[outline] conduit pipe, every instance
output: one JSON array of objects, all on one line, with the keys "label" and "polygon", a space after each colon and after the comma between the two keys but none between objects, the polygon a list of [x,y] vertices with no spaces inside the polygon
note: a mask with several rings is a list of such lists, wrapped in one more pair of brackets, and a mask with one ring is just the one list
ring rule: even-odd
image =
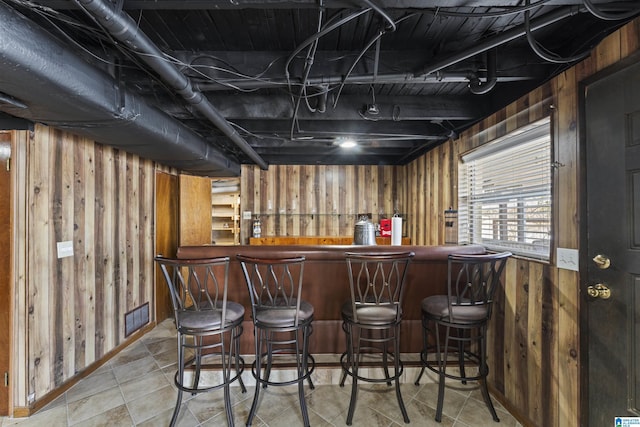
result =
[{"label": "conduit pipe", "polygon": [[193,89],[190,79],[180,72],[176,66],[165,59],[164,54],[138,27],[136,23],[126,12],[116,9],[116,5],[103,0],[75,0],[81,7],[101,24],[113,36],[131,48],[143,62],[150,66],[163,80],[217,127],[263,170],[268,169],[268,165],[238,133],[236,129],[221,115],[202,93]]},{"label": "conduit pipe", "polygon": [[[499,35],[480,42],[472,48],[450,56],[442,60],[429,65],[415,75],[416,77],[431,74],[462,61],[476,55],[509,42],[526,35],[527,30],[525,25],[520,25],[504,32]],[[581,12],[581,6],[568,6],[543,16],[530,23],[530,30],[533,31],[545,27]]]},{"label": "conduit pipe", "polygon": [[497,82],[497,59],[496,48],[489,50],[486,54],[486,59],[487,73],[486,80],[484,83],[477,77],[470,79],[469,88],[472,93],[478,95],[486,94],[494,88]]}]

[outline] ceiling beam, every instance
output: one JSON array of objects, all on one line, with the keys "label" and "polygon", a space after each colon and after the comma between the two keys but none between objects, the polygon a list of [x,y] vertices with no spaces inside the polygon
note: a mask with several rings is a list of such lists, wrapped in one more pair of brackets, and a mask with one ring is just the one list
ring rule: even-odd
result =
[{"label": "ceiling beam", "polygon": [[[477,96],[469,95],[465,97],[452,97],[402,96],[398,97],[386,96],[376,96],[376,104],[380,113],[367,117],[373,120],[387,120],[395,122],[417,120],[470,120],[487,113],[484,103],[480,102]],[[216,94],[208,96],[210,101],[223,116],[230,120],[241,119],[257,120],[264,119],[290,119],[293,115],[293,105],[290,97],[283,95],[264,96],[260,95],[236,95]],[[297,117],[299,120],[340,121],[362,121],[366,120],[362,115],[363,108],[372,102],[371,96],[344,95],[340,97],[335,109],[329,102],[324,113],[314,113],[305,108],[299,108]]]},{"label": "ceiling beam", "polygon": [[[258,8],[281,9],[318,8],[318,0],[236,0],[232,1],[224,0],[125,0],[123,6],[124,10],[208,10]],[[389,9],[418,9],[466,7],[494,8],[517,7],[522,5],[521,0],[381,0],[376,3],[379,7]],[[78,7],[74,2],[66,0],[35,1],[52,9],[74,9]],[[323,7],[328,8],[358,8],[358,2],[346,0],[325,0]],[[550,0],[544,5],[551,6],[581,5],[583,0]],[[592,2],[598,4],[607,2],[607,0],[592,0]],[[366,6],[362,2],[361,7]]]}]

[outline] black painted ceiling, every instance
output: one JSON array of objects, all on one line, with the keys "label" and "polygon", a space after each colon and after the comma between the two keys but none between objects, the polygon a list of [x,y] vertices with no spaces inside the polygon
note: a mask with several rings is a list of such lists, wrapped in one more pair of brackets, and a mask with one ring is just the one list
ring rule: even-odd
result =
[{"label": "black painted ceiling", "polygon": [[[92,1],[26,1],[0,0],[38,24],[69,49],[110,74],[119,83],[192,130],[232,163],[285,164],[406,164],[533,89],[583,58],[600,40],[633,17],[638,1],[602,1],[560,0],[529,2],[506,0],[144,0],[99,1],[116,13],[124,12],[136,28],[159,49],[162,62],[180,72],[191,86],[186,97],[173,82],[151,67],[135,41],[124,41],[110,30],[107,19],[89,11]],[[194,102],[194,95],[201,96],[227,128],[206,115]],[[351,149],[340,148],[337,143],[351,137],[359,144]]]}]

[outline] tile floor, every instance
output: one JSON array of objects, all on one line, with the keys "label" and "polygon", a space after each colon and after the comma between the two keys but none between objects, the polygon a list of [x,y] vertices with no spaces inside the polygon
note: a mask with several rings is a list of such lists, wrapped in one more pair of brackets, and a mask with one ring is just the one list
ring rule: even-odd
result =
[{"label": "tile floor", "polygon": [[[171,417],[177,393],[173,385],[176,359],[175,329],[172,320],[167,320],[155,327],[152,331],[73,387],[45,408],[28,418],[0,418],[0,426],[44,426],[48,427],[83,426],[167,426]],[[493,423],[476,384],[464,386],[457,382],[450,383],[445,394],[443,422],[439,424],[433,421],[437,396],[437,386],[432,375],[425,374],[420,386],[413,385],[417,368],[405,368],[402,392],[412,426],[473,427],[522,427],[517,421],[494,400],[501,422]],[[349,402],[350,385],[338,387],[339,369],[316,369],[314,373],[315,390],[307,389],[307,400],[311,426],[344,426]],[[353,426],[379,427],[393,427],[405,425],[398,407],[393,386],[362,384],[359,389],[358,399]],[[284,387],[269,387],[263,395],[253,426],[290,427],[302,425],[296,385]],[[184,427],[226,426],[222,389],[194,396],[185,393],[178,425]],[[252,402],[253,390],[249,368],[243,375],[248,391],[242,394],[239,387],[232,387],[233,408],[236,426],[244,426]]]}]

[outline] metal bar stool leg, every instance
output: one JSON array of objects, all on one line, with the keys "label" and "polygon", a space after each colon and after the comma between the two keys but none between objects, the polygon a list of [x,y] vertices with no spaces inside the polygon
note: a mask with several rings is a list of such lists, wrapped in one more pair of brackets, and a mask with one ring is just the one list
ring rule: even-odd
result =
[{"label": "metal bar stool leg", "polygon": [[[342,328],[345,333],[346,345],[346,361],[343,363],[351,365],[353,356],[352,348],[352,338],[351,333],[352,335],[351,326],[347,323],[343,321]],[[347,375],[347,370],[341,362],[342,368],[342,374],[341,379],[339,383],[340,387],[344,387],[345,382]]]},{"label": "metal bar stool leg", "polygon": [[234,351],[233,355],[235,363],[235,370],[241,389],[241,393],[246,393],[247,390],[241,376],[241,367],[240,360],[241,362],[240,349],[240,337],[242,333],[242,325],[232,331],[234,339],[233,340],[233,345]]},{"label": "metal bar stool leg", "polygon": [[182,399],[183,390],[179,386],[178,378],[181,378],[180,382],[181,384],[184,373],[184,344],[183,346],[184,339],[183,335],[178,331],[178,370],[174,379],[174,383],[178,386],[178,393],[174,410],[170,423],[170,427],[175,426],[180,410]]},{"label": "metal bar stool leg", "polygon": [[420,353],[421,365],[421,369],[414,383],[417,387],[418,386],[426,368],[428,353],[428,320],[422,315],[422,338],[423,344],[422,349]]},{"label": "metal bar stool leg", "polygon": [[394,347],[395,355],[394,353],[395,382],[396,394],[400,409],[405,423],[409,423],[410,422],[403,400],[401,393],[400,386],[400,379],[398,374],[401,368],[400,363],[400,339],[400,325],[396,325],[394,333]]},{"label": "metal bar stool leg", "polygon": [[488,366],[486,362],[486,327],[483,327],[481,332],[480,343],[480,358],[481,358],[479,367],[481,376],[480,383],[481,381],[481,389],[483,397],[488,408],[491,414],[494,421],[499,422],[499,418],[492,403],[488,390],[487,382]]},{"label": "metal bar stool leg", "polygon": [[446,365],[448,357],[449,333],[449,326],[446,327],[446,333],[444,347],[441,347],[440,340],[439,326],[436,322],[435,330],[436,338],[436,347],[439,377],[437,408],[435,419],[437,422],[441,422],[443,407],[445,387],[445,377]]},{"label": "metal bar stool leg", "polygon": [[[352,355],[351,360],[352,384],[351,395],[346,423],[348,425],[352,425],[353,416],[354,416],[356,402],[357,400],[359,367],[360,357],[360,348],[361,328],[357,326],[350,326],[351,336]],[[352,336],[357,334],[357,339]],[[354,334],[354,328],[358,333]]]},{"label": "metal bar stool leg", "polygon": [[[307,346],[307,337],[306,328],[304,328],[302,332],[298,331],[295,331],[296,337],[295,344],[297,372],[298,378],[303,378],[306,373],[306,364],[307,354],[306,350]],[[310,427],[308,414],[304,392],[304,380],[298,380],[298,392],[304,427]],[[302,349],[300,348],[298,336],[301,332],[303,336]]]},{"label": "metal bar stool leg", "polygon": [[258,404],[259,399],[259,395],[261,387],[261,359],[262,339],[263,331],[256,329],[255,334],[255,360],[254,362],[256,382],[255,387],[254,396],[252,404],[249,415],[247,419],[246,425],[247,427],[251,426],[253,419],[255,416]]},{"label": "metal bar stool leg", "polygon": [[[383,360],[383,366],[386,379],[390,378],[388,366],[388,336],[389,330],[383,330],[381,331],[383,342],[382,354]],[[388,386],[392,385],[390,380],[386,382]],[[397,354],[400,354],[395,352],[394,359],[397,359]]]}]

